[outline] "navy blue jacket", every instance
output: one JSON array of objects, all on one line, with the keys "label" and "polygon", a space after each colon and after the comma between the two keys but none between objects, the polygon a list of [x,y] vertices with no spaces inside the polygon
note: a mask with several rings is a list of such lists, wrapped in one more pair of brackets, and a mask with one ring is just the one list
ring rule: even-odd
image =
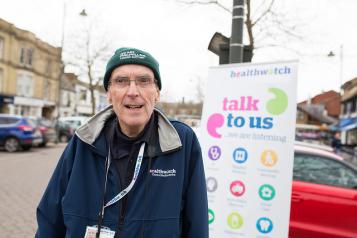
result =
[{"label": "navy blue jacket", "polygon": [[[132,190],[127,194],[128,200],[126,215],[122,230],[118,230],[120,207],[117,203],[105,209],[103,225],[116,232],[116,237],[133,238],[172,238],[176,237],[193,238],[208,238],[208,214],[206,186],[201,151],[197,138],[191,128],[180,122],[170,121],[159,111],[155,110],[158,115],[158,128],[159,144],[157,148],[145,148],[151,152],[146,152],[142,164],[138,178]],[[88,123],[78,129],[75,135],[67,146],[61,157],[37,209],[38,230],[36,234],[37,238],[71,237],[76,238],[84,237],[86,227],[96,225],[98,221],[98,214],[101,208],[103,190],[105,175],[105,161],[108,154],[108,149],[103,128],[106,122],[114,113],[110,106],[90,119]],[[105,201],[107,202],[120,192],[118,173],[113,163],[109,169]],[[170,173],[171,176],[162,176],[166,173]]]}]

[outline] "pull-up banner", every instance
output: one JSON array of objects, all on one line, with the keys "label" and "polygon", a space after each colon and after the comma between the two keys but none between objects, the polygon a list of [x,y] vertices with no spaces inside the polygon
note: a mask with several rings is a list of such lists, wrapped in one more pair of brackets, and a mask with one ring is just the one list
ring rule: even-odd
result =
[{"label": "pull-up banner", "polygon": [[205,101],[202,118],[200,136],[205,167],[208,198],[209,202],[209,221],[210,237],[215,238],[233,237],[258,238],[287,238],[288,234],[293,165],[296,106],[296,95],[297,61],[257,64],[234,64],[210,68]]}]

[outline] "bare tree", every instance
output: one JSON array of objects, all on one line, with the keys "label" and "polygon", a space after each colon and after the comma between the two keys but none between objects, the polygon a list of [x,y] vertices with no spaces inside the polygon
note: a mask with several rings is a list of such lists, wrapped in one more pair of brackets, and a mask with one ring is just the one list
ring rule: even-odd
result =
[{"label": "bare tree", "polygon": [[[278,11],[275,0],[258,0],[254,1],[257,5],[252,5],[250,0],[245,0],[245,28],[248,38],[249,46],[254,53],[254,50],[262,47],[277,46],[281,46],[283,41],[282,35],[287,36],[284,41],[288,42],[292,37],[296,39],[302,40],[303,37],[296,33],[299,26],[303,22],[297,23],[296,19],[289,19],[290,16],[286,12]],[[228,13],[232,14],[231,8],[224,5],[222,1],[214,0],[194,0],[190,1],[182,0],[176,0],[176,1],[184,4],[197,5],[215,5]]]},{"label": "bare tree", "polygon": [[68,54],[69,54],[67,64],[74,67],[78,69],[81,77],[88,81],[88,87],[90,92],[91,102],[92,115],[94,115],[96,107],[96,102],[94,93],[103,79],[103,72],[105,64],[105,60],[107,60],[109,56],[110,42],[108,38],[108,34],[101,32],[100,27],[94,27],[95,23],[90,23],[86,28],[78,33],[72,37],[72,45],[73,46],[69,47]]},{"label": "bare tree", "polygon": [[196,92],[196,98],[198,102],[198,103],[202,104],[204,100],[204,87],[202,78],[200,76],[196,76],[197,80],[195,80],[196,84],[195,90]]}]

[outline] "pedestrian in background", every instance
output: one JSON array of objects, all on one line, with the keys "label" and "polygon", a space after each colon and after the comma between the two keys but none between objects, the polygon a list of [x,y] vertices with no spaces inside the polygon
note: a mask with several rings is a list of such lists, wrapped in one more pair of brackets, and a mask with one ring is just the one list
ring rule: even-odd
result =
[{"label": "pedestrian in background", "polygon": [[141,237],[150,238],[182,237],[189,238],[208,238],[208,215],[206,185],[201,150],[196,135],[189,126],[177,121],[171,121],[160,111],[154,108],[160,97],[160,91],[162,86],[158,63],[149,53],[133,48],[119,48],[108,62],[104,78],[104,87],[111,105],[95,115],[84,125],[77,129],[76,133],[67,146],[61,157],[37,209],[38,230],[36,234],[36,238],[71,237],[110,237],[137,238]]},{"label": "pedestrian in background", "polygon": [[342,146],[340,136],[340,132],[336,132],[334,135],[334,137],[333,137],[331,142],[331,146],[336,154],[339,154],[341,152],[341,148]]}]

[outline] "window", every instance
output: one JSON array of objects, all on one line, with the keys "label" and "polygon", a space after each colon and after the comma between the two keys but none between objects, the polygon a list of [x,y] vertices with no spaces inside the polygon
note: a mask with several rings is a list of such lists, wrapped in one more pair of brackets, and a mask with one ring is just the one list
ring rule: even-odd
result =
[{"label": "window", "polygon": [[33,61],[33,49],[27,49],[27,64],[31,66]]},{"label": "window", "polygon": [[4,85],[4,75],[3,70],[4,69],[0,68],[0,93],[3,89]]},{"label": "window", "polygon": [[31,97],[33,94],[33,83],[32,76],[24,74],[19,74],[17,78],[17,94],[20,96],[24,96]]},{"label": "window", "polygon": [[20,59],[19,59],[21,64],[24,64],[25,62],[25,50],[26,49],[22,48],[20,50]]},{"label": "window", "polygon": [[4,39],[0,37],[0,59],[3,59],[4,55]]},{"label": "window", "polygon": [[294,163],[294,170],[293,172],[294,180],[296,180],[320,184],[330,185],[340,187],[353,188],[357,188],[357,172],[350,168],[346,165],[340,162],[333,159],[307,154],[301,154],[297,153],[299,154],[295,154]]},{"label": "window", "polygon": [[305,114],[299,110],[297,112],[297,116],[298,120],[303,121],[305,117]]},{"label": "window", "polygon": [[27,48],[29,49],[21,48],[20,51],[20,59],[19,57],[20,64],[25,64],[29,66],[32,66],[33,62],[33,56],[34,52],[33,49]]},{"label": "window", "polygon": [[346,105],[346,114],[350,114],[352,111],[352,101],[348,101]]},{"label": "window", "polygon": [[5,125],[14,124],[18,122],[19,120],[18,118],[8,117],[4,116],[6,117],[0,117],[0,123],[1,125]]},{"label": "window", "polygon": [[81,89],[80,92],[79,97],[81,102],[82,101],[86,101],[87,99],[87,90],[83,89]]}]

